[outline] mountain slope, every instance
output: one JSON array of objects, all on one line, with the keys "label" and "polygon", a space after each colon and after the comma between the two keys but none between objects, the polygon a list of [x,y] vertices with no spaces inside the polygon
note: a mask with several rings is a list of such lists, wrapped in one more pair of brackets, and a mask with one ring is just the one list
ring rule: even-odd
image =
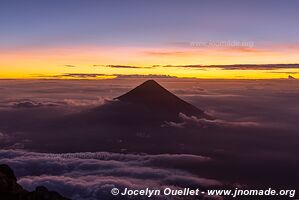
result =
[{"label": "mountain slope", "polygon": [[143,106],[154,111],[159,112],[156,114],[163,114],[177,116],[181,112],[187,115],[194,115],[200,117],[209,117],[203,111],[188,103],[178,97],[163,87],[153,80],[148,80],[127,93],[116,98],[122,102]]}]

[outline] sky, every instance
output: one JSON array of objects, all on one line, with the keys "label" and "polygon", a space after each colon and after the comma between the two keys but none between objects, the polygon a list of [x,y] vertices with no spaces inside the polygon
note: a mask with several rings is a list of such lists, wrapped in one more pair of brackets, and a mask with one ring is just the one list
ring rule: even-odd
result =
[{"label": "sky", "polygon": [[[26,78],[65,77],[64,74],[98,74],[97,78],[112,78],[120,74],[125,75],[140,74],[144,75],[155,74],[182,77],[211,78],[285,78],[289,75],[298,78],[299,67],[272,69],[225,69],[208,65],[254,64],[290,64],[299,63],[299,27],[297,21],[299,17],[298,8],[299,2],[295,0],[260,1],[254,0],[250,1],[240,0],[223,1],[209,0],[168,0],[162,1],[128,0],[124,1],[116,0],[104,1],[88,0],[47,0],[43,1],[35,0],[1,0],[0,13],[0,78]],[[177,66],[203,65],[207,68],[176,67]]]}]

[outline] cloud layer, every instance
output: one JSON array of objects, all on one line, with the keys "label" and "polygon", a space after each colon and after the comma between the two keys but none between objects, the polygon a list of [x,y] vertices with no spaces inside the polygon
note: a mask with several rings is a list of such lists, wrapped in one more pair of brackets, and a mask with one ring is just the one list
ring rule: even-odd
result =
[{"label": "cloud layer", "polygon": [[194,125],[200,127],[216,126],[233,127],[256,127],[260,126],[260,124],[256,122],[250,121],[234,121],[236,122],[230,121],[221,120],[217,119],[211,120],[203,118],[199,118],[195,116],[188,116],[183,113],[179,113],[179,116],[181,120],[182,121],[177,123],[175,122],[165,122],[166,127],[167,126],[179,128],[183,128],[189,125]]},{"label": "cloud layer", "polygon": [[0,162],[12,166],[19,178],[19,183],[25,188],[32,191],[36,186],[43,185],[52,190],[58,191],[64,195],[76,200],[86,200],[111,199],[110,189],[116,187],[121,190],[124,188],[137,189],[148,188],[156,188],[173,187],[177,188],[184,187],[195,187],[203,189],[210,186],[218,186],[222,184],[219,181],[200,177],[186,171],[173,168],[172,167],[182,163],[186,165],[210,162],[210,158],[201,156],[181,154],[171,155],[167,154],[155,155],[122,154],[102,152],[88,153],[47,154],[12,150],[0,150]]}]

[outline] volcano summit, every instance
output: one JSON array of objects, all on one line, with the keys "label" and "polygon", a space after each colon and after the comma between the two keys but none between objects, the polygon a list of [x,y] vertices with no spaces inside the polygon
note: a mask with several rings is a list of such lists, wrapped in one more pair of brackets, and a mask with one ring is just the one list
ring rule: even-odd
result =
[{"label": "volcano summit", "polygon": [[183,113],[188,115],[192,115],[200,117],[208,117],[203,111],[188,103],[178,97],[169,91],[153,80],[148,80],[143,83],[127,93],[118,97],[117,99],[124,103],[131,104],[131,105],[135,104],[137,106],[143,107],[159,114],[170,117],[177,117],[179,113]]}]

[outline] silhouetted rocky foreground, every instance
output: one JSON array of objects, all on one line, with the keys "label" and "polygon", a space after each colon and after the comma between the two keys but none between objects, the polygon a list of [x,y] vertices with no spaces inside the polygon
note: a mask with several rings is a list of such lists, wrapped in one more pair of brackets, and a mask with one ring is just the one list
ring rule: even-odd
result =
[{"label": "silhouetted rocky foreground", "polygon": [[29,192],[22,188],[18,183],[13,171],[8,165],[2,165],[4,164],[0,165],[0,199],[7,200],[69,200],[69,199],[62,196],[58,193],[56,192],[50,191],[45,187],[41,186],[37,187],[35,191],[31,192]]}]

